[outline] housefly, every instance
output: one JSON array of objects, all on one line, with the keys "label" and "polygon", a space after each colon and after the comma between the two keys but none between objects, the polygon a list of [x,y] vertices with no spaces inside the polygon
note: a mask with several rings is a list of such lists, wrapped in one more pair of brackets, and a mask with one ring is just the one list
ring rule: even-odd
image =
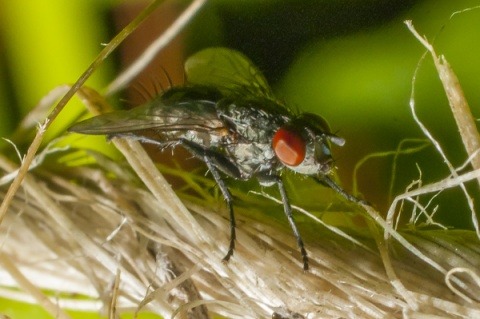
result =
[{"label": "housefly", "polygon": [[301,174],[313,177],[316,181],[332,188],[349,200],[357,203],[362,202],[340,188],[328,175],[332,171],[333,162],[330,150],[330,142],[341,147],[344,143],[343,139],[331,133],[324,119],[316,114],[294,112],[281,101],[275,97],[265,78],[250,60],[240,53],[226,48],[209,48],[194,54],[185,63],[186,85],[170,88],[144,105],[127,111],[117,111],[97,116],[74,125],[69,131],[84,134],[131,138],[163,147],[180,145],[196,157],[204,161],[223,194],[229,209],[231,234],[228,251],[223,261],[228,261],[234,253],[236,236],[233,198],[225,183],[223,175],[244,181],[256,178],[262,186],[277,185],[283,204],[284,212],[296,238],[303,260],[303,267],[306,271],[309,266],[308,256],[293,217],[290,203],[280,175],[283,170],[288,169]]}]

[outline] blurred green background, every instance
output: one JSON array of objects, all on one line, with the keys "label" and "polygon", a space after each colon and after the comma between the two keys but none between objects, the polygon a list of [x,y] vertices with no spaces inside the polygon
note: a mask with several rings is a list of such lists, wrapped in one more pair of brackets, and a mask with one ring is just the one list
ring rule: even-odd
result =
[{"label": "blurred green background", "polygon": [[[351,191],[353,183],[353,170],[357,162],[369,154],[395,150],[403,140],[424,138],[410,111],[409,102],[415,69],[419,67],[415,91],[416,110],[420,118],[438,141],[454,166],[460,166],[467,158],[441,84],[429,55],[418,65],[424,50],[402,22],[410,18],[418,31],[434,43],[437,53],[445,56],[458,76],[475,118],[480,116],[480,10],[475,9],[451,17],[452,13],[479,5],[480,1],[389,1],[319,0],[303,1],[287,0],[265,1],[215,0],[209,2],[191,23],[135,82],[152,89],[165,70],[175,83],[183,83],[183,61],[192,53],[207,46],[226,46],[243,52],[262,70],[280,98],[301,110],[318,113],[327,119],[333,131],[347,140],[346,146],[333,149],[342,186]],[[74,82],[100,51],[103,46],[147,4],[142,1],[85,0],[65,0],[19,1],[0,0],[0,135],[13,140],[24,153],[35,131],[15,131],[19,122],[40,99],[58,85]],[[188,1],[167,1],[143,27],[133,34],[87,83],[100,92],[188,5]],[[400,193],[414,180],[421,176],[424,184],[446,178],[450,172],[431,145],[417,153],[399,156],[392,195]],[[360,170],[358,176],[358,191],[383,212],[388,206],[393,156],[369,160]],[[430,209],[439,204],[435,220],[445,225],[460,228],[471,228],[471,218],[463,195],[458,189],[450,189],[437,196]],[[83,106],[74,101],[66,110],[50,133],[48,139],[59,135],[83,112]],[[134,89],[110,100],[119,107],[137,105],[143,101]],[[6,142],[0,141],[2,152],[18,162],[14,151]],[[5,301],[0,301],[0,312],[19,319]],[[479,202],[478,186],[474,183],[468,186],[472,197]]]}]

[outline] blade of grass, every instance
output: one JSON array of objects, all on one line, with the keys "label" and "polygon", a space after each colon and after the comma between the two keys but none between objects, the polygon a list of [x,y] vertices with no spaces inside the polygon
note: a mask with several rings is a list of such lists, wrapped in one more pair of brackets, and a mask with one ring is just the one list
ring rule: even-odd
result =
[{"label": "blade of grass", "polygon": [[39,147],[48,128],[69,101],[78,90],[108,56],[115,50],[118,45],[138,27],[163,1],[161,0],[156,0],[146,8],[129,24],[117,35],[112,39],[99,55],[58,103],[45,120],[43,124],[39,125],[39,129],[24,158],[19,169],[17,176],[10,186],[0,206],[0,225],[15,194],[20,186]]}]

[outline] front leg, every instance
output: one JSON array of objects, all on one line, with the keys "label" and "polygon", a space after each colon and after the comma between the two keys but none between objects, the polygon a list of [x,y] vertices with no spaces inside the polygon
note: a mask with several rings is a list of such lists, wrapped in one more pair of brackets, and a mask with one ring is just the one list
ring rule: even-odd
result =
[{"label": "front leg", "polygon": [[260,183],[265,186],[269,186],[275,184],[277,184],[280,193],[284,208],[284,212],[294,234],[303,259],[303,268],[306,272],[309,267],[309,262],[308,255],[305,249],[303,241],[295,223],[293,216],[292,209],[282,180],[279,176],[275,175],[262,175],[257,177]]},{"label": "front leg", "polygon": [[367,205],[370,206],[370,204],[365,201],[361,199],[359,199],[352,195],[348,193],[344,190],[338,185],[329,177],[325,175],[324,175],[320,177],[314,177],[315,181],[316,181],[331,188],[341,195],[349,201],[359,204],[363,205]]}]

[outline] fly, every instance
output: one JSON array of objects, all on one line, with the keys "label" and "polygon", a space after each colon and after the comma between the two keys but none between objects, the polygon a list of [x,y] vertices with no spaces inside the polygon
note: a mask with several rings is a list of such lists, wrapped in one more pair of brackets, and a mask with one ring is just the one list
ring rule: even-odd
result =
[{"label": "fly", "polygon": [[244,181],[256,178],[262,186],[278,186],[285,214],[296,238],[303,260],[304,271],[309,269],[309,259],[302,239],[293,218],[292,209],[280,175],[283,170],[288,169],[313,178],[318,182],[330,187],[352,202],[365,203],[345,192],[328,175],[332,169],[333,162],[330,150],[330,142],[342,147],[345,140],[331,133],[325,120],[316,114],[306,113],[297,114],[275,97],[265,78],[252,62],[239,52],[224,48],[210,48],[199,52],[189,58],[184,65],[188,84],[171,88],[144,105],[128,111],[117,111],[97,116],[74,125],[68,131],[92,135],[106,135],[110,137],[125,137],[157,145],[162,148],[180,145],[205,163],[220,189],[228,206],[230,218],[230,239],[228,251],[223,259],[226,263],[234,253],[236,236],[236,225],[233,206],[233,198],[224,181],[223,175]]}]

